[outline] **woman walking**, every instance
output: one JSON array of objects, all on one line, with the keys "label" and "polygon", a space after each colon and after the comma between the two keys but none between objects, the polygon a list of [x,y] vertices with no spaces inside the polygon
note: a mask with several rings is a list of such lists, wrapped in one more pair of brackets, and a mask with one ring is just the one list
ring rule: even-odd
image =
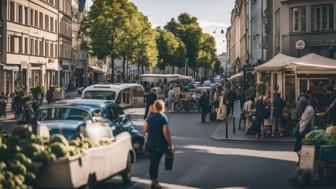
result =
[{"label": "woman walking", "polygon": [[165,108],[165,103],[161,100],[156,100],[153,104],[153,111],[148,117],[145,122],[144,126],[144,130],[148,135],[147,139],[146,148],[149,153],[149,157],[150,161],[149,170],[152,183],[151,184],[151,189],[157,189],[161,188],[158,181],[158,173],[160,161],[164,153],[174,150],[168,125],[168,121],[167,116],[163,113]]}]

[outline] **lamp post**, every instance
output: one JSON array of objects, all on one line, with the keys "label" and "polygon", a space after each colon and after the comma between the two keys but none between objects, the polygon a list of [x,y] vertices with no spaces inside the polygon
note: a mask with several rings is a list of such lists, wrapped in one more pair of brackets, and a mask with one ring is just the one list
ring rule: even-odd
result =
[{"label": "lamp post", "polygon": [[[217,27],[213,32],[213,34],[216,34],[218,30],[220,30],[220,34],[224,35],[225,37],[225,29],[226,31],[227,27]],[[225,77],[227,78],[228,77],[228,73],[227,60],[225,60]],[[223,40],[223,41],[225,45],[226,40]]]}]

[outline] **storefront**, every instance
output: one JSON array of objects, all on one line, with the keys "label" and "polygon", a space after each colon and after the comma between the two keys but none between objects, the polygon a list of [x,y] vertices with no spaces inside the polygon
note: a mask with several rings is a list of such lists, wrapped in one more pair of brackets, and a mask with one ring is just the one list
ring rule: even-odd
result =
[{"label": "storefront", "polygon": [[270,89],[272,98],[274,93],[279,92],[283,96],[287,103],[295,104],[297,98],[302,90],[309,91],[311,92],[312,96],[318,98],[323,104],[323,98],[324,100],[327,93],[326,86],[331,85],[335,86],[336,82],[336,60],[328,58],[312,53],[311,53],[299,58],[289,57],[285,55],[279,54],[272,59],[268,62],[260,66],[256,67],[257,75],[257,82],[263,82],[263,76],[268,74],[268,78],[270,78]]}]

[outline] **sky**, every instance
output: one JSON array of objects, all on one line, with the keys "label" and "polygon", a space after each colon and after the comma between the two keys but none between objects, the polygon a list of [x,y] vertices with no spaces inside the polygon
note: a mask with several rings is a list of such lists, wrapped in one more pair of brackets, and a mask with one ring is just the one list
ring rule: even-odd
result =
[{"label": "sky", "polygon": [[172,17],[176,18],[180,13],[186,12],[193,16],[197,17],[200,25],[204,31],[214,36],[216,40],[217,54],[223,53],[226,49],[225,36],[226,35],[221,33],[221,30],[225,30],[230,24],[230,13],[234,6],[234,0],[129,0],[134,3],[142,13],[148,17],[153,27],[160,26],[164,26]]}]

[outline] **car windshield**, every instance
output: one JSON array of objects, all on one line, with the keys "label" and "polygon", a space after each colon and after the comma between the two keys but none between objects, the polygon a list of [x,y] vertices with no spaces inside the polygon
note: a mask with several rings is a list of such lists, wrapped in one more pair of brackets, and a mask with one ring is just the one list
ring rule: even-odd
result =
[{"label": "car windshield", "polygon": [[110,100],[114,100],[116,95],[117,94],[113,91],[86,91],[84,94],[84,98],[87,99],[97,99]]},{"label": "car windshield", "polygon": [[46,109],[42,109],[38,111],[38,115],[37,119],[38,121],[57,120],[85,120],[89,118],[90,117],[89,113],[83,110],[75,108],[48,108]]}]

